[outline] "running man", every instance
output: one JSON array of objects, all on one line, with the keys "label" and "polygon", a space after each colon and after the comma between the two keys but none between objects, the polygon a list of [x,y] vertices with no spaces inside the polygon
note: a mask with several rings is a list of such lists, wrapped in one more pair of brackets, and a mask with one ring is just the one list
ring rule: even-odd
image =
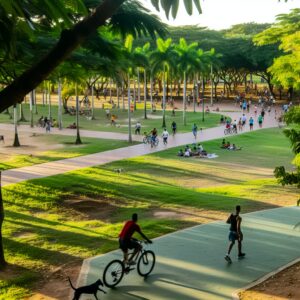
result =
[{"label": "running man", "polygon": [[169,135],[169,134],[166,128],[164,128],[162,135],[164,145],[166,145],[168,141],[167,142]]},{"label": "running man", "polygon": [[225,256],[225,260],[230,263],[232,262],[231,258],[230,257],[230,253],[236,240],[238,241],[238,258],[242,258],[246,255],[242,251],[242,245],[243,235],[241,231],[241,225],[242,219],[239,214],[240,214],[241,209],[240,205],[237,205],[235,214],[232,213],[228,218],[226,223],[230,224],[230,228],[229,239],[230,242],[227,254]]},{"label": "running man", "polygon": [[[119,235],[119,244],[121,249],[122,249],[124,256],[124,263],[130,265],[135,265],[136,263],[134,259],[136,255],[141,248],[141,246],[137,241],[136,239],[132,238],[133,234],[137,231],[148,243],[152,243],[152,241],[145,236],[141,230],[140,226],[137,224],[138,216],[135,212],[132,216],[132,219],[127,221]],[[134,251],[131,255],[129,259],[128,258],[128,249],[134,249]]]}]

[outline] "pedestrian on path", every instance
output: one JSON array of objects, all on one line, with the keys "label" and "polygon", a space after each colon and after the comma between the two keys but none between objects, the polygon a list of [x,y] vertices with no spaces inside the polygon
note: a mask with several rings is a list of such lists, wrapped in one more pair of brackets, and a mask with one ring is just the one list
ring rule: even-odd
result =
[{"label": "pedestrian on path", "polygon": [[195,140],[197,136],[197,131],[198,129],[196,124],[194,123],[193,127],[192,128],[192,132],[194,136]]},{"label": "pedestrian on path", "polygon": [[252,131],[253,130],[254,120],[251,116],[249,120],[250,131]]},{"label": "pedestrian on path", "polygon": [[169,134],[166,128],[164,128],[162,135],[164,145],[166,145],[168,141]]},{"label": "pedestrian on path", "polygon": [[235,214],[232,213],[228,218],[226,223],[230,224],[229,240],[230,242],[227,254],[225,256],[225,260],[230,263],[232,262],[230,255],[232,249],[235,243],[235,241],[238,241],[238,258],[242,258],[246,255],[242,251],[242,245],[243,235],[241,231],[241,226],[242,218],[240,217],[240,213],[241,209],[240,205],[237,205]]}]

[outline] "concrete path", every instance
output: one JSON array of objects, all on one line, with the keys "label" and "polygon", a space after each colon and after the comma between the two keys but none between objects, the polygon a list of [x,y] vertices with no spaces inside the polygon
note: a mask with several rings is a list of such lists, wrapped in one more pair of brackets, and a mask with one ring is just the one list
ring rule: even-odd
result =
[{"label": "concrete path", "polygon": [[[3,186],[16,183],[27,180],[60,174],[82,168],[96,166],[123,159],[147,154],[175,147],[193,143],[194,142],[201,142],[220,138],[224,137],[224,126],[218,126],[220,127],[210,128],[198,133],[196,141],[191,133],[178,134],[169,137],[168,145],[163,145],[161,138],[158,147],[152,148],[148,145],[141,144],[93,154],[67,159],[20,168],[3,171],[2,176],[2,182]],[[269,115],[265,115],[264,128],[268,128],[277,126],[277,122],[274,117],[274,111]],[[228,115],[233,119],[237,119],[241,116],[241,112],[224,112],[224,114]],[[102,135],[98,131],[99,137],[106,137],[107,132]],[[245,128],[244,132],[250,131],[248,124]],[[255,130],[259,129],[257,124],[255,124],[254,129]],[[123,138],[125,134],[115,134]]]},{"label": "concrete path", "polygon": [[[148,247],[155,252],[157,261],[152,274],[145,280],[139,276],[135,270],[125,276],[115,290],[106,288],[107,294],[98,293],[100,300],[130,300],[134,299],[151,300],[193,300],[197,299],[208,300],[218,300],[231,299],[233,292],[247,285],[253,281],[269,273],[299,257],[300,241],[300,207],[286,207],[241,215],[243,219],[242,225],[244,236],[243,246],[246,257],[241,260],[237,260],[237,248],[233,249],[232,257],[233,263],[229,264],[223,259],[228,246],[228,225],[224,222],[215,222],[190,228],[170,234],[154,240],[153,244]],[[102,277],[102,273],[105,267],[111,260],[122,258],[121,250],[117,250],[107,254],[85,260],[79,277],[78,286],[93,282]],[[82,297],[82,299],[92,299],[92,297]]]}]

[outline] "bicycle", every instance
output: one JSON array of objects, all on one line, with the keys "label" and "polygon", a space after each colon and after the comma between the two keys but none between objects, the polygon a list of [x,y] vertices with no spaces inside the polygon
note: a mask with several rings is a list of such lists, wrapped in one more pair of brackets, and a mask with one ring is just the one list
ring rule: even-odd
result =
[{"label": "bicycle", "polygon": [[151,135],[148,135],[143,138],[143,143],[146,144],[151,144],[151,146],[158,146],[159,142],[159,139],[156,137],[154,141],[153,140]]},{"label": "bicycle", "polygon": [[[133,266],[127,265],[122,261],[117,259],[110,262],[106,267],[103,274],[103,281],[106,286],[112,288],[121,282],[123,276],[128,274],[135,269]],[[149,275],[152,271],[154,267],[156,259],[153,251],[149,250],[145,250],[143,247],[143,241],[137,241],[141,246],[141,248],[136,255],[137,261],[137,271],[140,276],[145,277]],[[127,254],[130,256],[131,253]]]},{"label": "bicycle", "polygon": [[225,135],[232,134],[237,134],[237,129],[235,128],[225,128],[224,133]]}]

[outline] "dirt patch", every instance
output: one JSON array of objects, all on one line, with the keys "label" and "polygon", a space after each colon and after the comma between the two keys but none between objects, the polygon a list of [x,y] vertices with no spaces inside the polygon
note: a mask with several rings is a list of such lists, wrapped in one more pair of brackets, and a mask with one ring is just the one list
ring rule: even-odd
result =
[{"label": "dirt patch", "polygon": [[242,300],[281,300],[285,299],[300,300],[300,261],[298,263],[284,270],[273,276],[267,280],[256,286],[248,290],[241,293],[239,298]]},{"label": "dirt patch", "polygon": [[20,232],[15,232],[13,235],[13,237],[20,238],[24,238],[31,237],[35,234],[29,231],[18,231]]},{"label": "dirt patch", "polygon": [[56,299],[61,300],[69,299],[72,292],[70,285],[67,278],[70,277],[72,282],[74,286],[76,286],[77,278],[80,271],[81,266],[82,262],[78,260],[78,261],[67,264],[58,267],[52,268],[54,269],[48,271],[33,292],[35,294],[25,300],[52,300]]},{"label": "dirt patch", "polygon": [[105,222],[109,220],[113,214],[120,205],[121,201],[117,203],[111,199],[103,198],[90,198],[78,196],[78,198],[66,199],[62,202],[62,207],[71,211],[69,211],[74,218],[82,220],[100,220]]}]

